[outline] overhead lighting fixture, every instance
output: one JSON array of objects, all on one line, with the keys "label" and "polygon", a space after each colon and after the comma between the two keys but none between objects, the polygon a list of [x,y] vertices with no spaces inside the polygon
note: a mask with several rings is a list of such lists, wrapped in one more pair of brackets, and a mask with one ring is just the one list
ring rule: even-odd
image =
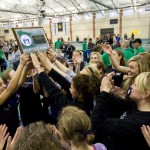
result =
[{"label": "overhead lighting fixture", "polygon": [[9,19],[12,21],[17,21],[19,19]]},{"label": "overhead lighting fixture", "polygon": [[49,16],[44,17],[47,18],[48,19],[49,18],[53,18]]}]

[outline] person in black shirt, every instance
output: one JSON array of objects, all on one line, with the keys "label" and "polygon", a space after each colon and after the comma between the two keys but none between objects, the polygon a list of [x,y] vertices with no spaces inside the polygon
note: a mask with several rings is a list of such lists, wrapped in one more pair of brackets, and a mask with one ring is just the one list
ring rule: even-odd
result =
[{"label": "person in black shirt", "polygon": [[[38,77],[31,72],[34,70],[30,70],[30,74],[28,71],[28,74],[24,83],[20,88],[18,92],[19,92],[20,96],[20,113],[22,122],[24,126],[29,125],[29,124],[37,121],[41,121],[43,119],[42,116],[42,107],[40,99],[40,88],[38,84]],[[37,88],[35,87],[38,86]]]},{"label": "person in black shirt", "polygon": [[106,145],[108,150],[132,150],[134,149],[139,150],[143,149],[144,150],[149,150],[149,148],[143,136],[141,131],[141,127],[143,124],[150,125],[150,83],[149,85],[150,77],[150,72],[143,72],[135,79],[135,83],[131,86],[131,90],[130,99],[132,100],[124,99],[124,100],[114,96],[114,95],[110,93],[110,89],[111,90],[113,86],[112,82],[112,78],[110,75],[103,78],[100,89],[101,95],[100,93],[98,97],[96,97],[96,106],[95,106],[91,117],[93,125],[93,127],[97,132],[97,140],[98,140]]},{"label": "person in black shirt", "polygon": [[92,40],[92,38],[89,38],[88,46],[88,50],[89,49],[92,51],[95,45]]},{"label": "person in black shirt", "polygon": [[9,103],[9,99],[10,100],[12,95],[17,91],[24,81],[24,76],[25,78],[29,69],[27,64],[29,59],[28,56],[22,55],[20,61],[20,63],[18,67],[14,77],[13,77],[9,83],[7,89],[6,86],[0,78],[0,124],[6,124],[8,127],[8,131],[9,131],[11,136],[13,136],[14,135],[17,128],[19,126],[18,115],[16,107],[15,107]]},{"label": "person in black shirt", "polygon": [[75,48],[72,44],[71,46],[71,43],[67,43],[67,45],[65,47],[65,52],[68,56],[68,59],[72,59],[72,55],[74,50],[75,50]]},{"label": "person in black shirt", "polygon": [[[41,67],[40,63],[37,58],[35,54],[31,54],[32,59],[35,69],[36,67],[39,75],[39,79],[42,84],[47,92],[48,92],[50,101],[54,104],[61,110],[61,108],[68,105],[72,105],[77,106],[86,111],[89,116],[93,108],[93,100],[99,90],[99,85],[100,83],[98,77],[97,77],[93,75],[92,76],[88,75],[84,75],[80,74],[75,76],[72,80],[72,81],[71,85],[67,83],[65,83],[64,86],[67,84],[68,84],[68,91],[69,89],[72,96],[72,98],[70,99],[62,94],[61,90],[57,87],[56,86],[44,71]],[[48,74],[52,74],[52,72],[54,72],[47,57],[43,55],[41,56],[43,57],[39,57],[42,64],[49,72]],[[64,81],[62,80],[61,80],[63,85]]]},{"label": "person in black shirt", "polygon": [[109,43],[112,47],[113,42],[113,38],[110,34],[109,32],[107,35],[107,40],[106,41],[108,45]]}]

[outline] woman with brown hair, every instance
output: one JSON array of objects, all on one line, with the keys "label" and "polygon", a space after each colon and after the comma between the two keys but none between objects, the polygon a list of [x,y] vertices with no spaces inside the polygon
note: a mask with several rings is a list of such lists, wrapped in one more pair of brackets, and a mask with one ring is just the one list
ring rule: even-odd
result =
[{"label": "woman with brown hair", "polygon": [[[57,106],[59,110],[63,107],[68,105],[72,105],[77,106],[86,111],[89,116],[93,108],[93,100],[99,90],[100,81],[99,81],[98,77],[97,77],[93,75],[85,75],[80,74],[75,76],[72,80],[71,85],[62,77],[56,72],[56,73],[55,74],[53,69],[47,57],[43,55],[43,57],[40,57],[40,62],[35,54],[31,54],[32,61],[35,68],[37,68],[38,74],[39,74],[39,78],[45,89],[48,92],[50,101],[57,105]],[[58,89],[48,76],[45,74],[44,70],[41,66],[41,64],[47,69],[49,73],[47,74],[51,76],[52,75],[52,73],[54,78],[54,74],[56,79],[59,75],[59,78],[61,86],[66,87],[66,89],[64,88],[66,91],[70,90],[71,96],[69,99],[61,93],[60,89]]]},{"label": "woman with brown hair", "polygon": [[106,150],[106,148],[103,144],[99,143],[92,145],[92,143],[94,139],[94,131],[92,131],[92,126],[90,118],[87,115],[84,111],[76,107],[70,106],[64,108],[59,116],[58,123],[57,125],[59,130],[66,141],[69,141],[71,145],[71,149],[78,150]]}]

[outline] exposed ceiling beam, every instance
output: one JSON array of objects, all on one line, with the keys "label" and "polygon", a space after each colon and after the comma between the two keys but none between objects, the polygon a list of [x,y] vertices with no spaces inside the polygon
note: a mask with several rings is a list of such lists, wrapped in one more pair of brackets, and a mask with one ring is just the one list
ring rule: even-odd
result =
[{"label": "exposed ceiling beam", "polygon": [[119,13],[118,9],[117,9],[115,4],[113,0],[111,0],[112,3],[114,7],[114,10],[115,8],[118,14],[119,14]]},{"label": "exposed ceiling beam", "polygon": [[60,4],[62,6],[69,12],[70,12],[71,15],[72,13],[72,12],[60,2],[57,0],[55,1]]},{"label": "exposed ceiling beam", "polygon": [[80,4],[75,1],[77,5],[81,8],[82,8],[83,11],[85,11],[85,10]]},{"label": "exposed ceiling beam", "polygon": [[36,13],[28,12],[24,12],[16,10],[11,10],[1,9],[0,7],[0,11],[3,12],[7,12],[16,13],[23,14],[34,15],[38,15]]},{"label": "exposed ceiling beam", "polygon": [[70,1],[78,11],[79,13],[80,11],[77,7],[72,0],[70,0]]},{"label": "exposed ceiling beam", "polygon": [[107,5],[106,5],[103,3],[99,1],[95,0],[89,0],[91,1],[101,5],[111,10],[113,10],[113,8]]},{"label": "exposed ceiling beam", "polygon": [[46,4],[44,5],[51,10],[56,14],[57,13],[54,9],[50,7]]},{"label": "exposed ceiling beam", "polygon": [[[87,10],[83,11],[81,11],[77,14],[82,14],[90,12],[89,11],[89,10],[85,11]],[[130,8],[132,6],[126,6],[122,7],[117,8],[119,7],[116,8],[119,9]],[[148,4],[144,3],[142,4],[135,6],[137,7],[144,6]],[[90,10],[90,11],[91,13],[96,12],[100,11],[99,10],[99,9],[95,10]],[[58,16],[64,16],[67,15],[65,16],[71,15],[69,13],[65,13],[61,15]],[[102,9],[100,10],[105,11],[110,10],[108,9]],[[54,15],[50,15],[50,17],[54,17]],[[75,14],[77,13],[73,13],[71,14]]]},{"label": "exposed ceiling beam", "polygon": [[100,13],[104,16],[104,12],[103,14],[101,10],[98,6],[98,4],[96,3],[94,3],[98,9],[100,9]]},{"label": "exposed ceiling beam", "polygon": [[131,0],[132,5],[134,12],[136,12],[133,0]]},{"label": "exposed ceiling beam", "polygon": [[149,4],[150,2],[150,0],[147,0],[147,4]]},{"label": "exposed ceiling beam", "polygon": [[[71,13],[74,14],[80,14],[78,15],[83,14],[87,14],[89,17],[89,13],[88,15],[89,11],[81,11],[78,13]],[[70,16],[70,14],[69,13],[65,13],[65,14],[58,15],[61,16]],[[98,12],[100,10],[94,10],[92,11],[91,9],[90,13]],[[54,17],[54,15],[50,15],[49,17]],[[107,10],[108,10],[108,9],[107,8]]]},{"label": "exposed ceiling beam", "polygon": [[[19,14],[34,15],[35,17],[36,20],[37,18],[36,19],[37,13],[30,12],[24,11],[23,12],[19,10],[7,10],[9,9],[5,10],[1,8],[0,7],[0,11],[4,12],[17,13],[15,14],[19,13]],[[82,14],[86,13],[88,15],[89,10],[85,10],[84,7],[82,11],[80,9],[80,12],[76,13],[75,12],[71,14]],[[65,12],[61,14],[56,13],[56,15],[61,16],[69,16],[71,15],[68,11],[66,12]],[[128,5],[130,6],[116,7],[116,9],[121,9],[128,8],[132,7],[132,4]],[[145,2],[145,3],[139,4],[137,3],[136,7],[144,6],[148,5],[146,4],[148,3],[146,2],[150,3],[150,2],[147,2],[149,1]],[[91,13],[95,12],[99,12],[99,9],[98,8],[94,10],[90,10]],[[50,17],[55,17],[55,14],[48,14],[45,16]],[[106,11],[110,9],[105,8],[101,8],[101,11]],[[7,20],[5,20],[5,22],[9,22],[11,20],[9,19]],[[23,19],[19,19],[18,21],[25,20]],[[74,2],[76,5],[77,7],[77,2],[76,4],[75,2],[77,1],[74,1]],[[79,7],[81,5],[79,4],[78,4]],[[3,20],[0,20],[1,23]],[[99,4],[96,5],[100,6]]]},{"label": "exposed ceiling beam", "polygon": [[78,6],[90,17],[91,16],[87,13],[90,11],[86,12],[86,11],[80,4],[75,1]]}]

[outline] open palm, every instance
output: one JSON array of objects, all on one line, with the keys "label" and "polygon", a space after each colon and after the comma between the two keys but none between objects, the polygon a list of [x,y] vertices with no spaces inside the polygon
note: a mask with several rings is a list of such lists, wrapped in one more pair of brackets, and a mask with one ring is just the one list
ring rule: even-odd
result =
[{"label": "open palm", "polygon": [[3,150],[3,148],[7,138],[8,138],[9,134],[8,132],[6,135],[7,130],[7,126],[5,125],[0,125],[0,150]]},{"label": "open palm", "polygon": [[101,44],[102,50],[106,52],[104,53],[108,53],[106,54],[110,55],[112,54],[112,49],[110,45],[106,44]]}]

